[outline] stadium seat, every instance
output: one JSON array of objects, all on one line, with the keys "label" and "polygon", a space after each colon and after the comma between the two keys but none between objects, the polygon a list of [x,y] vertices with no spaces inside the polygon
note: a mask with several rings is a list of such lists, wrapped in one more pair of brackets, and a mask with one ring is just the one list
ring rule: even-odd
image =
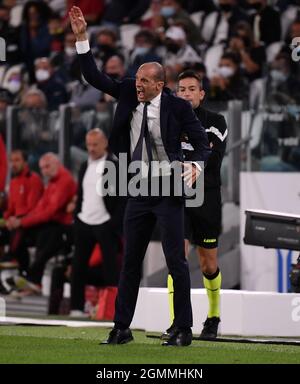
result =
[{"label": "stadium seat", "polygon": [[139,32],[141,28],[139,25],[135,24],[126,24],[120,26],[120,34],[122,46],[124,46],[125,49],[129,50],[133,49],[134,45],[134,36],[135,36],[137,32]]}]

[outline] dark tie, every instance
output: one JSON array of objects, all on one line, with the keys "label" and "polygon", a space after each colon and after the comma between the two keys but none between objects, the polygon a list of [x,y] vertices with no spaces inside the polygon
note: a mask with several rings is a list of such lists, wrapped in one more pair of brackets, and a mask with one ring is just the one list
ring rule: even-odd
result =
[{"label": "dark tie", "polygon": [[145,142],[148,156],[149,164],[149,166],[152,160],[152,154],[150,138],[147,121],[147,106],[151,103],[149,102],[145,102],[143,112],[142,122],[141,126],[141,130],[139,138],[135,148],[133,152],[131,160],[134,161],[140,161],[142,160],[143,140],[145,138]]}]

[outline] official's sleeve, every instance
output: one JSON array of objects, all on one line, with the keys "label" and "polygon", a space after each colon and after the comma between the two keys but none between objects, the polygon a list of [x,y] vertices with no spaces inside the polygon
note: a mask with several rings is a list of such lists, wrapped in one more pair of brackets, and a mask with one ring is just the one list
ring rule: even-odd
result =
[{"label": "official's sleeve", "polygon": [[180,112],[180,116],[182,125],[182,130],[188,135],[190,142],[194,149],[191,155],[191,161],[202,161],[207,162],[211,152],[207,135],[204,128],[201,123],[197,118],[189,103],[187,101],[186,103],[182,103],[182,107]]},{"label": "official's sleeve", "polygon": [[227,126],[224,116],[218,115],[213,124],[209,128],[205,129],[209,136],[209,140],[211,144],[212,153],[209,159],[209,164],[220,165],[224,156],[226,148],[227,135],[228,133]]}]

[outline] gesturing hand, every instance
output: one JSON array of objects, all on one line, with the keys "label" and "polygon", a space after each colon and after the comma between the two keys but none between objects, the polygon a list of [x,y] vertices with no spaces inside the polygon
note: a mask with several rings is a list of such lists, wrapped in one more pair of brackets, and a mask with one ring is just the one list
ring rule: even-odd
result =
[{"label": "gesturing hand", "polygon": [[70,9],[69,14],[72,29],[74,34],[75,34],[77,41],[82,41],[87,39],[87,35],[86,31],[87,27],[87,24],[82,13],[82,12],[79,7],[74,6]]},{"label": "gesturing hand", "polygon": [[200,175],[200,171],[196,165],[191,163],[185,162],[187,163],[182,163],[184,169],[182,175],[181,175],[184,179],[184,180],[190,188],[191,188],[194,183],[196,180]]}]

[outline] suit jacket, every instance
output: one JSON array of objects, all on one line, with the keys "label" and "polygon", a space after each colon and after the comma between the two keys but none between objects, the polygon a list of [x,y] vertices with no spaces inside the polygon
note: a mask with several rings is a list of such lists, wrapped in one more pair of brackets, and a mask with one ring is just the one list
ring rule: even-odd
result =
[{"label": "suit jacket", "polygon": [[[110,184],[110,191],[114,188],[114,193],[107,195],[103,197],[104,204],[109,214],[110,214],[112,223],[117,232],[121,234],[122,232],[123,219],[126,203],[125,197],[118,196],[118,186],[117,184],[119,179],[118,170],[118,163],[112,155],[108,154],[106,161],[110,161],[114,163],[116,167],[116,184]],[[78,178],[78,188],[76,206],[74,213],[76,218],[81,211],[83,198],[83,181],[88,165],[88,161],[85,161],[81,166],[79,171]],[[104,175],[107,171],[107,169],[104,165]],[[98,199],[101,199],[100,195]]]},{"label": "suit jacket", "polygon": [[[220,173],[221,165],[225,152],[226,147],[227,129],[227,125],[225,120],[223,116],[219,114],[199,106],[199,107],[194,110],[197,116],[205,128],[208,136],[209,142],[212,143],[212,152],[209,158],[205,169],[204,178],[204,189],[215,188],[219,188],[221,185],[221,178]],[[189,160],[192,152],[189,146],[189,150],[184,151],[186,160]],[[189,143],[188,137],[184,137],[184,142]],[[185,148],[187,147],[183,145]]]},{"label": "suit jacket", "polygon": [[[181,147],[181,136],[182,132],[186,132],[189,136],[190,141],[195,150],[193,156],[192,161],[207,161],[211,151],[205,130],[193,111],[190,103],[171,94],[170,89],[164,88],[161,99],[160,120],[161,135],[165,151],[171,162],[176,160],[183,161],[183,155]],[[80,54],[79,57],[82,73],[86,80],[96,88],[118,99],[118,104],[115,113],[112,131],[109,142],[110,148],[118,158],[121,153],[127,153],[130,160],[130,132],[131,128],[130,123],[132,117],[132,113],[139,103],[137,97],[135,84],[135,80],[127,78],[121,81],[116,81],[98,70],[91,51],[84,54]]]}]

